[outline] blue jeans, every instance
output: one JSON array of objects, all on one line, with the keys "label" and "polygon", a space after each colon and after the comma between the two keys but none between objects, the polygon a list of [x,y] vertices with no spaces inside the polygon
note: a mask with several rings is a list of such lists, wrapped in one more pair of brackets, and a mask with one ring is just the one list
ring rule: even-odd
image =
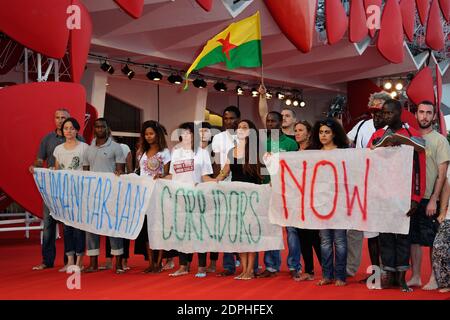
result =
[{"label": "blue jeans", "polygon": [[64,240],[65,254],[68,256],[72,256],[74,255],[79,256],[83,256],[84,254],[86,243],[86,236],[85,231],[75,228],[70,226],[64,225]]},{"label": "blue jeans", "polygon": [[[98,256],[100,253],[100,235],[88,232],[87,233],[87,256]],[[123,255],[124,252],[123,247],[123,239],[121,238],[109,237],[111,246],[111,254],[115,256],[119,255]]]},{"label": "blue jeans", "polygon": [[346,281],[347,244],[347,239],[346,230],[338,229],[327,229],[323,230],[320,230],[321,244],[321,248],[322,268],[323,278],[331,280],[335,279],[337,280]]},{"label": "blue jeans", "polygon": [[280,272],[281,260],[280,250],[271,250],[269,251],[265,251],[264,254],[264,262],[266,270],[272,272]]},{"label": "blue jeans", "polygon": [[223,267],[224,269],[233,273],[235,273],[236,268],[235,263],[235,257],[234,253],[224,253],[223,256]]},{"label": "blue jeans", "polygon": [[287,239],[288,247],[289,251],[287,259],[287,263],[289,270],[294,270],[298,272],[302,270],[301,261],[301,249],[299,233],[299,229],[294,227],[286,227],[287,233]]},{"label": "blue jeans", "polygon": [[43,263],[48,267],[53,267],[56,255],[56,231],[57,221],[51,217],[49,210],[44,203],[43,214],[43,220],[44,224],[43,235],[42,251]]}]

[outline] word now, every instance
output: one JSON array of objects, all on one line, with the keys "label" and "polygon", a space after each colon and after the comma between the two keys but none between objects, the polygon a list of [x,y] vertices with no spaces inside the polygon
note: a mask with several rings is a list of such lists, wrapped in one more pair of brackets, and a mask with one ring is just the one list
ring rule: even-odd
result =
[{"label": "word now", "polygon": [[[323,220],[330,220],[336,212],[340,184],[344,186],[347,212],[347,216],[351,216],[354,208],[355,200],[357,200],[359,210],[361,211],[363,221],[367,220],[367,216],[368,180],[370,168],[370,159],[366,159],[365,172],[363,186],[355,185],[353,191],[349,191],[349,181],[347,173],[347,168],[346,161],[341,161],[343,176],[338,176],[338,165],[328,160],[323,160],[316,162],[312,168],[308,166],[307,161],[302,161],[302,170],[300,174],[301,178],[299,181],[289,165],[285,160],[280,160],[281,195],[283,203],[284,216],[287,220],[290,214],[288,209],[286,195],[286,179],[289,177],[294,183],[299,193],[300,199],[300,219],[305,222],[305,198],[309,196],[309,202],[310,208],[316,217]],[[315,205],[315,201],[316,191],[315,192],[317,174],[326,167],[332,172],[332,179],[334,187],[333,197],[329,200],[332,201],[332,206],[329,212],[319,212]],[[312,173],[312,178],[307,177],[308,171]],[[360,189],[363,189],[363,197],[361,194]],[[308,180],[308,185],[305,184]]]}]

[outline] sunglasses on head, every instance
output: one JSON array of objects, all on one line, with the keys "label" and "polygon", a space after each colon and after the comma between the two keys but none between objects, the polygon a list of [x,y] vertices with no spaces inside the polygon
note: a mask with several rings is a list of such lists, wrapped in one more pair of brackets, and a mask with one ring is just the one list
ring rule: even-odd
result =
[{"label": "sunglasses on head", "polygon": [[335,123],[331,120],[327,119],[328,120],[324,120],[320,121],[320,125],[323,126],[327,126],[331,128],[334,127]]}]

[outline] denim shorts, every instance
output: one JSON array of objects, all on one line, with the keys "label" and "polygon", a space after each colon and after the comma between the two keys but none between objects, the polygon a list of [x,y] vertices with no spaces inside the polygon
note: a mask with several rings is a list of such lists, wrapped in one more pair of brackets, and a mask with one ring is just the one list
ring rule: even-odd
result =
[{"label": "denim shorts", "polygon": [[[410,225],[410,229],[409,233],[411,244],[416,244],[427,247],[432,247],[436,235],[439,227],[439,223],[437,220],[438,215],[438,211],[434,216],[426,216],[426,207],[429,201],[428,199],[423,199],[420,203],[415,213],[411,216]],[[439,210],[439,203],[437,203],[437,207]]]}]

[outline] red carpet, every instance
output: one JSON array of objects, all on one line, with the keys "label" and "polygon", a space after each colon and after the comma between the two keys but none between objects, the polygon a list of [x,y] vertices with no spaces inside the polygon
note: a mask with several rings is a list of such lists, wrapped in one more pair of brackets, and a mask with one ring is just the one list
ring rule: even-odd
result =
[{"label": "red carpet", "polygon": [[[66,281],[69,275],[57,271],[62,265],[63,239],[57,240],[57,260],[55,268],[41,271],[31,271],[32,266],[41,262],[41,248],[39,242],[39,232],[33,231],[30,239],[24,239],[24,232],[14,232],[0,233],[0,299],[96,299],[100,300],[123,299],[149,299],[192,300],[198,299],[249,300],[279,300],[339,299],[352,300],[367,299],[372,300],[381,299],[385,300],[412,299],[435,300],[450,299],[450,294],[441,294],[435,291],[429,292],[417,288],[411,293],[402,293],[398,289],[380,290],[368,290],[365,285],[359,284],[358,280],[363,278],[369,260],[364,247],[363,262],[358,275],[354,278],[350,278],[346,287],[337,287],[333,286],[317,287],[316,281],[306,282],[295,282],[289,278],[286,263],[287,249],[283,253],[282,272],[276,277],[268,279],[256,279],[249,281],[238,281],[231,277],[219,278],[212,274],[203,279],[195,279],[193,274],[177,278],[170,278],[167,271],[160,274],[142,274],[141,272],[147,265],[141,256],[132,256],[129,263],[132,269],[125,274],[117,275],[110,271],[103,271],[92,274],[81,274],[81,290],[69,290],[66,286]],[[427,282],[430,273],[428,250],[424,254],[422,283]],[[320,275],[320,266],[316,264],[316,280]],[[196,257],[194,257],[193,269],[196,270]],[[260,254],[260,263],[262,263],[262,254]],[[103,255],[104,243],[101,248]],[[219,262],[223,259],[220,254]],[[89,261],[86,257],[85,264]]]}]

